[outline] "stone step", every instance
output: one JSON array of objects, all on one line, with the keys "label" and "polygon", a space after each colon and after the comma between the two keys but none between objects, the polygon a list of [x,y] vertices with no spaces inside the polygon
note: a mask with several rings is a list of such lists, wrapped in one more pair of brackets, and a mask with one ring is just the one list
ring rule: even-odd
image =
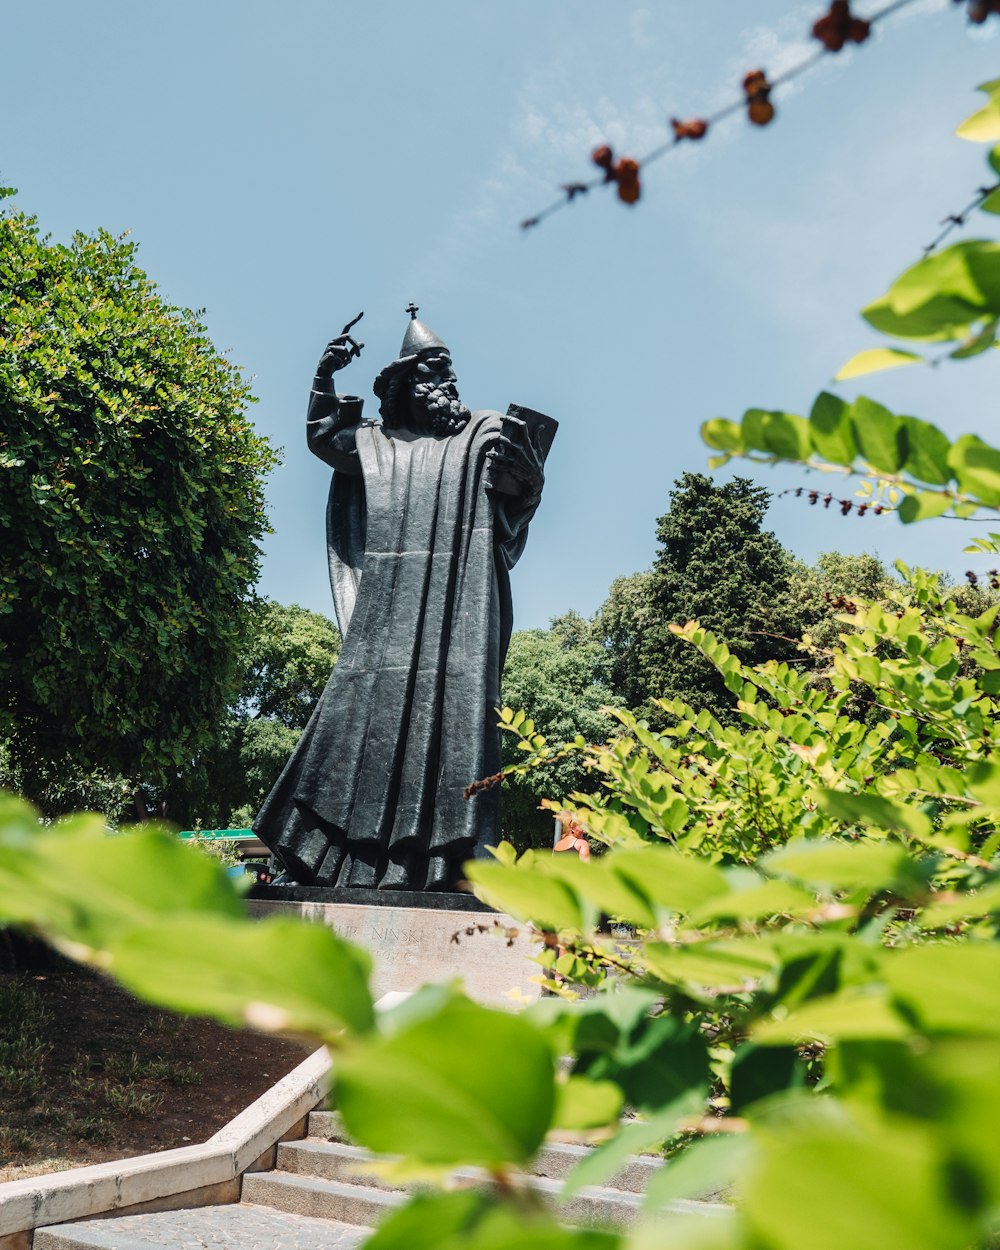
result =
[{"label": "stone step", "polygon": [[[248,1175],[244,1181],[244,1201],[272,1205],[284,1211],[354,1223],[375,1223],[386,1209],[406,1202],[406,1194],[388,1187],[379,1177],[364,1177],[365,1185],[342,1179],[348,1176],[359,1181],[358,1168],[369,1157],[365,1152],[335,1143],[314,1142],[304,1149],[305,1143],[295,1143],[283,1157],[301,1168],[312,1168],[307,1172],[278,1171]],[[585,1226],[628,1227],[636,1220],[643,1206],[643,1194],[604,1186],[587,1187],[569,1198],[561,1198],[562,1182],[556,1178],[531,1176],[529,1185],[546,1198],[550,1210],[566,1223]],[[665,1208],[671,1211],[712,1216],[727,1212],[727,1206],[718,1203],[677,1201]],[[477,1169],[459,1169],[455,1174],[456,1181],[473,1186],[486,1180],[484,1173]]]},{"label": "stone step", "polygon": [[390,1211],[408,1201],[405,1193],[330,1179],[275,1170],[271,1172],[249,1173],[244,1176],[241,1201],[299,1215],[357,1225],[374,1225]]},{"label": "stone step", "polygon": [[[341,1141],[313,1137],[279,1144],[276,1165],[278,1169],[294,1173],[362,1183],[385,1189],[399,1188],[364,1169],[372,1157],[366,1150]],[[532,1175],[561,1180],[589,1154],[589,1147],[573,1144],[551,1143],[543,1147],[533,1163]],[[606,1180],[607,1187],[638,1193],[644,1192],[649,1179],[662,1163],[656,1156],[634,1156],[618,1174]]]},{"label": "stone step", "polygon": [[69,1223],[35,1230],[33,1250],[277,1250],[354,1250],[372,1233],[370,1227],[326,1219],[320,1219],[279,1211],[269,1207],[239,1204],[122,1216]]},{"label": "stone step", "polygon": [[[542,1147],[532,1165],[533,1175],[556,1178],[565,1178],[573,1168],[590,1153],[591,1147],[574,1143],[550,1141]],[[638,1193],[644,1192],[650,1178],[663,1163],[659,1155],[633,1155],[617,1174],[607,1179],[606,1184],[611,1187]],[[325,1141],[350,1145],[338,1114],[330,1111],[313,1111],[308,1118],[308,1139],[290,1145],[305,1146],[306,1142]],[[293,1163],[288,1165],[288,1171],[307,1171],[305,1167]],[[367,1157],[363,1151],[358,1151],[358,1159]],[[328,1175],[324,1170],[317,1175]],[[278,1148],[284,1150],[288,1144]]]},{"label": "stone step", "polygon": [[377,1174],[366,1170],[373,1160],[371,1152],[344,1142],[307,1138],[279,1144],[276,1160],[276,1170],[294,1174],[338,1181],[390,1191],[403,1190],[405,1186],[391,1183]]},{"label": "stone step", "polygon": [[315,1110],[310,1113],[307,1120],[307,1137],[344,1142],[348,1140],[338,1113],[330,1110]]}]

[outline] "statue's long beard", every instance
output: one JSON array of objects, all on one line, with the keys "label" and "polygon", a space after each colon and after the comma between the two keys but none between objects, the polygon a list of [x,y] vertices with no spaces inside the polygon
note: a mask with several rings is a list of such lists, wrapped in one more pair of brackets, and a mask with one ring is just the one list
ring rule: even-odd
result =
[{"label": "statue's long beard", "polygon": [[412,398],[412,410],[413,426],[416,432],[443,435],[458,433],[467,425],[471,415],[470,410],[461,402],[453,385],[448,383],[416,382],[413,387]]}]

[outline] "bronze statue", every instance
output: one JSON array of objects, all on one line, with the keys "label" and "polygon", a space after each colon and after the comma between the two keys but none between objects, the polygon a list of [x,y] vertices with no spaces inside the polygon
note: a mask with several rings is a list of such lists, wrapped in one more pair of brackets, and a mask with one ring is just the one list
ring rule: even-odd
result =
[{"label": "bronze statue", "polygon": [[472,412],[460,402],[448,347],[420,321],[414,305],[399,357],[379,373],[374,385],[382,423],[362,420],[362,399],[336,394],[332,377],[362,350],[349,333],[356,320],[327,345],[317,369],[307,415],[308,447],[334,469],[327,514],[330,577],[343,646],[336,668],[289,762],[257,817],[254,830],[282,859],[291,878],[301,884],[419,890],[453,890],[463,863],[496,838],[500,791],[491,787],[464,798],[469,783],[498,772],[501,762],[496,710],[500,703],[500,676],[512,626],[508,572],[521,554],[543,485],[543,464],[556,430],[556,421],[527,409]]}]

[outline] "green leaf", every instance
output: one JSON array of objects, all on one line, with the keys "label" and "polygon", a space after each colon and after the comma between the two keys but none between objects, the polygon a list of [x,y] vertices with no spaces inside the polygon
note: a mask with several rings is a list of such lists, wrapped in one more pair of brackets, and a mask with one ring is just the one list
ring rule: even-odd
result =
[{"label": "green leaf", "polygon": [[553,1119],[554,1127],[569,1130],[582,1130],[600,1127],[616,1122],[623,1105],[623,1094],[618,1085],[610,1081],[595,1081],[579,1076],[572,1076],[556,1086],[556,1107]]},{"label": "green leaf", "polygon": [[775,953],[751,938],[740,941],[699,942],[675,946],[649,941],[643,947],[642,960],[651,973],[670,984],[695,985],[714,989],[725,988],[730,992],[756,982],[776,965]]},{"label": "green leaf", "polygon": [[990,97],[988,104],[972,114],[962,122],[955,132],[957,136],[972,142],[995,142],[1000,139],[1000,97],[992,88],[994,84],[985,84],[976,89],[986,92]]},{"label": "green leaf", "polygon": [[958,921],[1000,913],[1000,882],[994,882],[981,889],[965,894],[954,900],[937,902],[921,910],[917,915],[918,922],[921,927],[930,929],[950,926]]},{"label": "green leaf", "polygon": [[835,374],[835,381],[845,381],[874,372],[917,363],[925,363],[924,357],[918,354],[897,349],[884,347],[863,350],[849,359]]},{"label": "green leaf", "polygon": [[731,891],[728,895],[711,900],[691,913],[692,923],[698,924],[721,919],[756,920],[778,915],[805,916],[817,910],[817,903],[812,895],[788,883],[776,879],[745,889]]},{"label": "green leaf", "polygon": [[613,852],[607,858],[609,868],[638,889],[657,906],[669,911],[688,912],[710,899],[728,893],[730,887],[723,873],[713,865],[667,847],[650,846]]},{"label": "green leaf", "polygon": [[931,491],[917,491],[904,497],[898,508],[898,514],[902,523],[907,524],[940,516],[947,512],[952,504],[951,498],[943,493]]},{"label": "green leaf", "polygon": [[50,939],[79,946],[78,957],[97,958],[117,933],[184,911],[209,912],[231,917],[243,916],[243,903],[219,864],[180,843],[175,837],[156,829],[110,836],[101,817],[80,815],[44,831],[35,823],[29,836],[24,831],[30,819],[25,808],[14,808],[14,824],[5,827],[0,842],[0,919],[32,925]]},{"label": "green leaf", "polygon": [[987,321],[980,330],[968,338],[956,349],[949,354],[950,359],[967,359],[981,354],[990,348],[996,345],[997,328],[1000,321],[995,317]]},{"label": "green leaf", "polygon": [[980,316],[991,311],[1000,312],[992,306],[998,293],[996,268],[1000,254],[1000,244],[986,240],[967,240],[925,257],[907,270],[894,282],[887,295],[894,310],[904,315],[915,311],[942,297],[952,300],[957,309],[964,305],[970,312],[978,312]]},{"label": "green leaf", "polygon": [[987,538],[976,538],[972,540],[971,544],[963,548],[963,552],[972,553],[1000,554],[1000,534],[994,533],[990,533]]},{"label": "green leaf", "polygon": [[851,406],[852,423],[855,439],[861,455],[877,470],[890,473],[896,473],[902,465],[905,455],[903,444],[901,421],[883,406],[864,396],[859,396]]},{"label": "green leaf", "polygon": [[553,1057],[543,1033],[521,1016],[486,1009],[456,995],[432,1014],[393,1034],[343,1049],[334,1070],[333,1100],[352,1139],[378,1153],[395,1154],[431,1164],[496,1166],[527,1162],[539,1147],[550,1124],[555,1104]]},{"label": "green leaf", "polygon": [[367,981],[371,962],[367,953],[353,946],[322,925],[278,918],[259,922],[216,916],[192,914],[164,917],[154,927],[128,932],[111,943],[110,969],[118,980],[143,998],[176,1011],[213,1017],[235,1026],[250,1025],[263,1031],[301,1033],[329,1040],[346,1028],[362,1034],[373,1026],[373,1008]]},{"label": "green leaf", "polygon": [[966,941],[960,944],[921,946],[900,951],[885,961],[884,976],[896,998],[913,1017],[924,1031],[997,1037],[1000,1033],[1000,948],[997,944]]},{"label": "green leaf", "polygon": [[906,457],[903,466],[904,470],[919,481],[935,485],[946,485],[952,478],[947,459],[951,444],[946,435],[931,423],[911,416],[900,416],[905,439]]},{"label": "green leaf", "polygon": [[721,1134],[694,1143],[673,1159],[651,1177],[646,1190],[646,1206],[654,1208],[678,1199],[703,1200],[720,1194],[731,1186],[744,1171],[752,1156],[753,1144],[748,1134]]},{"label": "green leaf", "polygon": [[[574,1073],[598,1081],[608,1080],[617,1083],[631,1106],[647,1114],[657,1113],[694,1090],[707,1091],[709,1071],[706,1041],[695,1024],[667,1014],[651,1015],[648,993],[603,993],[589,1004],[576,1004],[577,1025],[574,1042],[577,1061]],[[640,1006],[641,1014],[636,1018],[635,1007]]]},{"label": "green leaf", "polygon": [[851,465],[856,457],[857,451],[850,415],[850,405],[839,397],[827,392],[821,392],[814,402],[809,418],[810,434],[813,447],[823,458],[838,464]]},{"label": "green leaf", "polygon": [[366,1244],[377,1250],[438,1250],[461,1237],[463,1246],[494,1205],[490,1195],[481,1190],[466,1189],[444,1194],[417,1193],[403,1208],[389,1214]]},{"label": "green leaf", "polygon": [[884,296],[862,309],[863,318],[874,328],[887,335],[930,343],[947,341],[962,337],[982,317],[978,309],[945,296],[928,296],[926,302],[916,310],[902,314],[895,311],[891,305],[888,296]]},{"label": "green leaf", "polygon": [[986,196],[979,206],[980,210],[993,214],[1000,214],[1000,188],[996,188]]},{"label": "green leaf", "polygon": [[929,255],[904,272],[881,299],[868,306],[862,315],[877,329],[897,337],[938,341],[966,337],[975,324],[1000,315],[1000,245],[992,241],[970,240]]},{"label": "green leaf", "polygon": [[601,912],[625,922],[650,927],[656,925],[656,915],[646,895],[638,889],[634,879],[623,876],[615,871],[614,856],[605,856],[596,860],[582,861],[575,856],[561,856],[539,857],[535,862],[535,870],[562,881],[579,897],[585,899]]},{"label": "green leaf", "polygon": [[547,929],[581,931],[584,927],[584,918],[578,896],[563,880],[519,868],[510,868],[498,863],[477,860],[465,864],[465,874],[475,887],[476,895],[490,905],[517,918]]},{"label": "green leaf", "polygon": [[1000,809],[1000,761],[993,759],[979,761],[968,768],[966,775],[967,789],[982,803]]},{"label": "green leaf", "polygon": [[761,1021],[752,1030],[753,1040],[763,1045],[795,1045],[809,1041],[818,1041],[829,1044],[840,1039],[901,1039],[910,1035],[911,1028],[892,1007],[883,994],[859,991],[853,989],[824,998],[811,1000],[782,1018]]},{"label": "green leaf", "polygon": [[776,457],[795,461],[808,459],[811,451],[811,443],[808,423],[800,416],[786,412],[751,409],[745,413],[742,428],[744,442],[749,447],[767,452]]},{"label": "green leaf", "polygon": [[481,1189],[463,1189],[447,1193],[418,1193],[404,1206],[388,1215],[364,1244],[367,1250],[618,1250],[622,1241],[619,1234],[592,1229],[574,1229],[561,1226],[543,1210],[517,1205],[497,1194]]},{"label": "green leaf", "polygon": [[594,1148],[576,1164],[566,1178],[563,1193],[568,1196],[578,1192],[587,1186],[601,1184],[623,1169],[632,1155],[646,1152],[662,1143],[673,1135],[684,1120],[700,1117],[703,1111],[704,1095],[700,1089],[692,1089],[682,1094],[677,1100],[645,1119],[625,1122],[613,1137]]},{"label": "green leaf", "polygon": [[709,447],[735,454],[741,454],[744,449],[743,433],[739,424],[723,418],[715,418],[702,423],[701,431],[702,439]]},{"label": "green leaf", "polygon": [[975,435],[966,433],[952,445],[948,458],[949,464],[954,471],[962,491],[993,507],[1000,506],[1000,451],[991,447]]},{"label": "green leaf", "polygon": [[873,893],[890,886],[915,868],[915,863],[901,846],[886,842],[846,842],[829,838],[815,839],[799,838],[764,856],[758,863],[764,870],[788,875],[818,887],[855,890],[863,889]]},{"label": "green leaf", "polygon": [[849,825],[858,823],[884,830],[894,830],[921,839],[928,837],[932,831],[931,820],[918,808],[873,794],[850,794],[842,791],[822,790],[817,795],[819,806],[833,819]]},{"label": "green leaf", "polygon": [[762,1046],[751,1042],[739,1045],[734,1053],[729,1075],[730,1110],[733,1115],[742,1115],[747,1108],[760,1101],[802,1086],[805,1078],[805,1068],[794,1046]]},{"label": "green leaf", "polygon": [[886,1250],[890,1247],[909,1250],[958,1250],[977,1241],[969,1215],[949,1199],[942,1172],[942,1160],[932,1135],[909,1123],[896,1128],[881,1123],[875,1133],[867,1125],[855,1127],[835,1108],[816,1107],[783,1124],[781,1130],[759,1134],[760,1160],[742,1198],[754,1245],[815,1250]]},{"label": "green leaf", "polygon": [[978,684],[981,690],[989,694],[994,695],[1000,694],[1000,669],[996,669],[981,674],[978,679]]}]

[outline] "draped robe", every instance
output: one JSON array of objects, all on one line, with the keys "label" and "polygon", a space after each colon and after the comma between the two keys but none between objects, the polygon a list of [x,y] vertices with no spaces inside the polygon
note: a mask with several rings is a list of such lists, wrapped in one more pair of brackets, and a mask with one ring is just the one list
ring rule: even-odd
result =
[{"label": "draped robe", "polygon": [[499,772],[500,676],[512,625],[508,572],[522,552],[537,499],[501,494],[491,486],[488,458],[504,419],[492,411],[475,412],[461,432],[437,437],[360,421],[361,401],[313,391],[308,418],[309,448],[334,468],[327,519],[331,582],[344,644],[334,670],[297,747],[254,823],[255,832],[280,856],[293,879],[308,884],[425,890],[453,888],[462,862],[497,838],[499,788],[463,797],[469,783]]}]

